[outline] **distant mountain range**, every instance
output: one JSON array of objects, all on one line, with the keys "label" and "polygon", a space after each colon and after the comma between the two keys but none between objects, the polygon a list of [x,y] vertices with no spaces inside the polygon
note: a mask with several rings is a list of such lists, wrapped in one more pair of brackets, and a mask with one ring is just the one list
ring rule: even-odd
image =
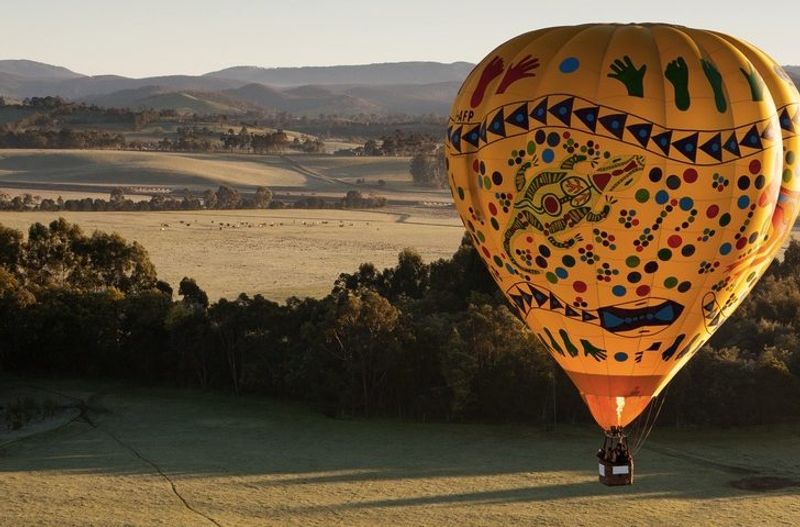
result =
[{"label": "distant mountain range", "polygon": [[174,75],[136,79],[113,75],[86,76],[61,67],[25,60],[0,60],[0,95],[12,100],[19,100],[26,97],[51,95],[104,106],[159,109],[170,108],[182,111],[204,113],[239,113],[251,110],[286,111],[297,114],[314,115],[321,113],[346,115],[360,113],[446,114],[461,83],[474,66],[468,63],[407,62],[346,66],[286,68],[234,67],[198,76]]},{"label": "distant mountain range", "polygon": [[325,85],[363,85],[370,86],[403,84],[407,85],[428,84],[457,81],[461,82],[475,65],[464,61],[447,64],[432,62],[401,62],[363,65],[349,65],[321,67],[266,68],[250,66],[239,66],[205,74],[203,77],[225,79],[276,86]]},{"label": "distant mountain range", "polygon": [[800,87],[800,66],[784,66],[785,70],[792,79],[797,86]]},{"label": "distant mountain range", "polygon": [[[317,67],[273,68],[238,66],[197,76],[175,75],[135,79],[116,75],[86,76],[62,67],[25,60],[0,60],[0,95],[13,101],[27,97],[52,95],[108,107],[171,109],[195,113],[219,113],[236,114],[253,110],[284,111],[300,115],[334,114],[347,115],[362,113],[388,114],[392,113],[415,114],[431,113],[446,115],[461,83],[475,65],[468,63],[408,62]],[[800,86],[800,66],[785,66],[787,72]]]}]

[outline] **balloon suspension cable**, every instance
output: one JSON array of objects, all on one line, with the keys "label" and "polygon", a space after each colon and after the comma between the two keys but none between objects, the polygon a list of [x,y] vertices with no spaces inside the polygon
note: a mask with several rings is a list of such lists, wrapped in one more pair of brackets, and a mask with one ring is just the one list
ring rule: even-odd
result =
[{"label": "balloon suspension cable", "polygon": [[[649,405],[648,412],[640,434],[636,441],[636,442],[632,451],[633,455],[637,455],[645,443],[653,429],[665,402],[668,389],[668,387],[654,402]],[[657,409],[653,413],[653,408]]]},{"label": "balloon suspension cable", "polygon": [[636,441],[640,436],[642,432],[642,425],[643,419],[636,419],[631,425],[626,434],[632,441]]},{"label": "balloon suspension cable", "polygon": [[649,425],[654,405],[652,400],[647,407],[647,412],[641,417],[635,420],[635,425],[629,436],[633,443],[631,451],[632,453],[640,444],[645,431]]}]

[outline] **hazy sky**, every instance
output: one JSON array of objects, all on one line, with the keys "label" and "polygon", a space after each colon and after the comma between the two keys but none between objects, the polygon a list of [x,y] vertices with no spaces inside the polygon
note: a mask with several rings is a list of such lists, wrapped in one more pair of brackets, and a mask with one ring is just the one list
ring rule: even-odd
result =
[{"label": "hazy sky", "polygon": [[198,74],[234,65],[283,66],[350,64],[420,60],[477,62],[495,46],[520,33],[541,27],[600,21],[630,22],[663,21],[723,31],[758,45],[782,64],[800,64],[800,0],[633,0],[469,1],[397,0],[392,2],[352,0],[329,1],[259,0],[127,0],[0,0],[0,58],[24,58],[61,65],[85,74],[113,73],[136,77],[175,73]]}]

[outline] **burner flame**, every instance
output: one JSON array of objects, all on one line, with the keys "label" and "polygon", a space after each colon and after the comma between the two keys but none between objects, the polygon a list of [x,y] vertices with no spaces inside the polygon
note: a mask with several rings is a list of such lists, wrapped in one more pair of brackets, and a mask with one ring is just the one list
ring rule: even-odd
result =
[{"label": "burner flame", "polygon": [[618,426],[621,423],[622,419],[622,414],[624,409],[625,403],[626,402],[624,397],[616,397],[616,406],[617,422]]}]

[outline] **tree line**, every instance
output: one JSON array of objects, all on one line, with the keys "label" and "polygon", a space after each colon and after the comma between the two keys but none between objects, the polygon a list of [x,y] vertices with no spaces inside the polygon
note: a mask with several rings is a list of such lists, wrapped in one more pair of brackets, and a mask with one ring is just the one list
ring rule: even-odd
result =
[{"label": "tree line", "polygon": [[209,189],[198,195],[188,189],[174,191],[170,194],[155,194],[148,199],[134,200],[126,197],[126,188],[116,188],[111,191],[108,200],[88,197],[77,199],[45,198],[29,193],[13,196],[0,191],[0,211],[15,211],[19,212],[32,211],[122,211],[126,212],[139,211],[221,210],[242,209],[275,209],[294,208],[317,209],[359,209],[384,207],[387,203],[386,197],[369,195],[365,197],[360,191],[350,190],[341,198],[304,197],[291,201],[274,199],[272,191],[264,186],[258,186],[252,194],[242,193],[227,185],[220,185],[216,191]]},{"label": "tree line", "polygon": [[[179,114],[173,109],[152,109],[106,108],[95,105],[67,101],[60,97],[48,96],[27,98],[20,104],[8,104],[0,97],[0,109],[22,110],[0,126],[0,148],[92,148],[197,152],[232,151],[259,153],[271,153],[289,150],[311,153],[325,152],[324,137],[348,137],[365,142],[363,147],[340,153],[349,155],[390,156],[406,156],[428,148],[441,135],[445,125],[445,119],[435,115],[418,116],[363,114],[348,117],[322,114],[316,117],[298,116],[285,112],[275,113],[252,111],[236,116],[221,114]],[[150,125],[171,126],[178,123],[174,133],[160,132],[164,136],[154,141],[126,140],[123,134],[104,131],[104,125],[113,125],[114,129],[140,130]],[[289,138],[284,129],[293,129],[307,135]],[[273,132],[255,133],[249,129],[269,127]],[[216,131],[221,126],[229,126],[228,130],[221,134]]]},{"label": "tree line", "polygon": [[227,185],[220,185],[216,191],[209,189],[197,196],[188,189],[168,194],[158,194],[151,196],[149,200],[140,200],[136,201],[126,197],[126,193],[131,191],[123,187],[113,188],[107,200],[99,198],[63,199],[42,198],[28,193],[12,197],[4,192],[0,192],[0,210],[17,211],[163,211],[186,210],[241,209],[266,209],[274,206],[272,191],[268,187],[258,186],[252,194],[242,194],[236,189]]},{"label": "tree line", "polygon": [[140,129],[152,122],[161,119],[173,119],[179,116],[174,109],[163,109],[159,110],[145,109],[136,111],[128,108],[101,107],[97,105],[78,102],[70,102],[58,96],[26,97],[21,104],[9,104],[0,96],[0,108],[5,108],[26,110],[24,116],[9,124],[14,128],[24,128],[30,126],[45,126],[52,127],[60,123],[68,122],[74,125],[80,125],[94,123],[101,120],[107,123],[113,123],[131,127],[136,130]]},{"label": "tree line", "polygon": [[220,134],[211,130],[207,127],[177,127],[175,139],[165,137],[157,141],[127,141],[121,133],[111,133],[94,129],[76,129],[67,127],[56,129],[43,127],[18,130],[0,129],[0,148],[13,149],[103,149],[184,152],[237,152],[261,154],[279,153],[291,150],[309,153],[325,153],[325,144],[321,139],[306,137],[289,139],[288,135],[281,130],[261,134],[250,132],[244,127],[237,133],[230,129],[226,134]]},{"label": "tree line", "polygon": [[69,128],[62,128],[58,130],[44,129],[37,129],[18,130],[0,130],[0,148],[11,149],[124,149],[127,145],[125,137],[118,133],[112,133],[95,130],[77,130]]},{"label": "tree line", "polygon": [[[412,249],[401,252],[396,266],[380,270],[368,262],[336,279],[329,295],[320,299],[292,297],[280,304],[257,295],[211,301],[198,283],[185,277],[175,290],[159,279],[145,249],[116,235],[97,232],[90,235],[61,219],[47,225],[33,224],[27,234],[0,227],[0,370],[16,374],[101,377],[180,387],[227,390],[240,394],[263,394],[308,402],[331,416],[393,416],[418,419],[518,421],[532,423],[587,422],[591,419],[576,391],[535,337],[508,307],[466,236],[452,258],[426,263]],[[659,420],[665,423],[735,425],[800,419],[800,275],[800,244],[792,241],[782,262],[775,264],[736,313],[673,381]]]}]

